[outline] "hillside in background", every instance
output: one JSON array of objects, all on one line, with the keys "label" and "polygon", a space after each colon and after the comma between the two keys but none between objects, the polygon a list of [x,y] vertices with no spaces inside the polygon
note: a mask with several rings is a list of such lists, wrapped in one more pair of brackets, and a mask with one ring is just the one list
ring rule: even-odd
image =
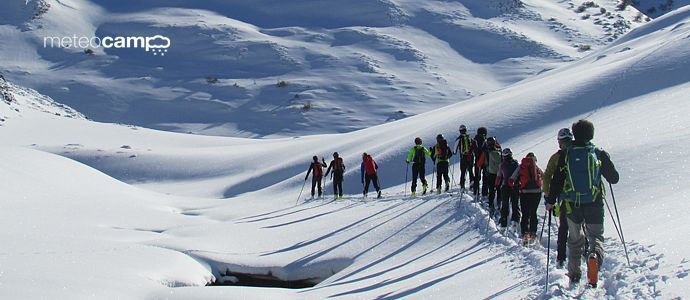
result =
[{"label": "hillside in background", "polygon": [[[623,34],[645,22],[633,7],[616,10],[616,1],[610,0],[589,4],[585,1],[497,0],[427,1],[397,0],[373,1],[358,0],[330,2],[311,0],[285,1],[200,1],[10,0],[0,4],[0,73],[18,83],[34,89],[74,108],[94,120],[130,124],[178,132],[245,137],[273,137],[348,132],[412,116],[493,91],[564,65],[608,44]],[[138,49],[76,49],[44,48],[44,37],[151,36],[161,34],[171,39],[171,46],[163,57]]]}]

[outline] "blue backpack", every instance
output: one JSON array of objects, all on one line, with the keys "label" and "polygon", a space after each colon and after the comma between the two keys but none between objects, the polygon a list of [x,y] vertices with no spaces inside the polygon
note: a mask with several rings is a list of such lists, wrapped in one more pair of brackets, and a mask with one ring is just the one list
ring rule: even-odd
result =
[{"label": "blue backpack", "polygon": [[595,144],[589,143],[585,146],[578,146],[572,145],[567,148],[565,154],[565,165],[562,169],[566,176],[561,198],[576,204],[584,204],[593,203],[601,192],[603,192],[600,169],[601,163],[597,156]]}]

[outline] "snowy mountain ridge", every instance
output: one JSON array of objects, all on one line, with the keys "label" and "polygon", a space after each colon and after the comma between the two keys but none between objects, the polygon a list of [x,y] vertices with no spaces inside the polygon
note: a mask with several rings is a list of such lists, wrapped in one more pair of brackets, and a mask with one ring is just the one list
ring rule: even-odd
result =
[{"label": "snowy mountain ridge", "polygon": [[15,117],[21,117],[23,109],[28,109],[51,115],[55,117],[65,117],[75,119],[86,119],[85,116],[68,106],[54,101],[54,100],[35,91],[35,90],[19,86],[7,81],[3,78],[0,78],[0,104],[2,107],[0,110],[0,126],[4,123]]},{"label": "snowy mountain ridge", "polygon": [[[502,0],[420,1],[405,0],[324,2],[312,0],[289,1],[152,1],[130,2],[95,0],[52,0],[30,1],[13,0],[0,3],[0,39],[7,42],[0,45],[0,72],[13,81],[37,90],[75,108],[93,120],[130,124],[178,132],[247,137],[281,137],[312,134],[348,132],[412,116],[490,92],[567,64],[609,43],[621,35],[645,22],[634,20],[637,12],[632,6],[618,12],[615,0],[598,1],[593,5],[584,5],[585,1]],[[45,37],[158,36],[168,36],[173,43],[166,55],[156,57],[139,49],[119,49],[89,48],[89,55],[79,48],[44,48]]]}]

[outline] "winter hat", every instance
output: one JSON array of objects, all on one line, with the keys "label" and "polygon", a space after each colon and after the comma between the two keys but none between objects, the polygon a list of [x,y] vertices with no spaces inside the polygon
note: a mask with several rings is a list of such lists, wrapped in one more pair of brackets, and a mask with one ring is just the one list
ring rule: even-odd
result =
[{"label": "winter hat", "polygon": [[537,161],[537,159],[534,153],[533,152],[529,152],[526,156],[526,157],[530,157],[534,159],[534,161]]},{"label": "winter hat", "polygon": [[338,158],[339,157],[339,153],[338,152],[334,152],[333,155],[334,158]]},{"label": "winter hat", "polygon": [[563,128],[558,131],[558,135],[557,139],[560,140],[569,139],[567,140],[572,140],[573,138],[573,136],[569,128]]},{"label": "winter hat", "polygon": [[465,132],[467,131],[467,127],[463,124],[459,126],[459,131],[461,132]]},{"label": "winter hat", "polygon": [[437,141],[440,141],[445,139],[443,135],[442,134],[438,134],[436,138]]},{"label": "winter hat", "polygon": [[572,124],[572,129],[573,135],[576,141],[587,142],[591,141],[594,136],[594,125],[589,120],[582,119]]},{"label": "winter hat", "polygon": [[318,157],[317,156],[313,156],[313,159],[314,161],[318,161]]},{"label": "winter hat", "polygon": [[422,143],[422,139],[420,137],[416,137],[414,141],[416,145],[421,145]]},{"label": "winter hat", "polygon": [[502,151],[502,155],[505,157],[509,157],[513,154],[510,148],[506,148]]},{"label": "winter hat", "polygon": [[364,158],[366,158],[368,155],[365,151],[362,156]]}]

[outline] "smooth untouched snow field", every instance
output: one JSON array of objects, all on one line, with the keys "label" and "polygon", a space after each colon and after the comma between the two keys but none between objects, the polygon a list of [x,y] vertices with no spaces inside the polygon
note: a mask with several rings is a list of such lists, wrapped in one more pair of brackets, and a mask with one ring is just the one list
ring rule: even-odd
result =
[{"label": "smooth untouched snow field", "polygon": [[[401,120],[346,133],[259,139],[204,136],[158,131],[141,127],[89,121],[77,112],[21,86],[1,81],[2,87],[16,98],[12,103],[0,99],[0,289],[1,299],[245,299],[249,298],[312,299],[328,298],[541,299],[668,299],[688,297],[690,230],[683,222],[690,188],[682,181],[688,173],[687,149],[690,135],[690,106],[685,101],[690,91],[690,6],[656,19],[579,60],[490,93]],[[556,131],[583,117],[595,122],[595,143],[608,151],[621,175],[621,182],[613,187],[630,258],[628,267],[621,242],[607,213],[605,262],[602,267],[600,288],[582,291],[569,288],[565,271],[554,268],[556,222],[551,226],[550,279],[545,286],[548,237],[545,232],[538,249],[522,248],[514,238],[500,235],[484,209],[456,187],[449,193],[412,198],[406,191],[404,158],[415,136],[423,137],[426,146],[439,132],[454,140],[458,125],[484,126],[518,157],[534,151],[542,168],[556,148]],[[347,168],[344,200],[332,200],[330,180],[325,186],[326,197],[310,200],[307,187],[298,199],[311,155],[329,157],[334,150],[343,154]],[[320,280],[313,288],[289,289],[204,285],[223,279],[226,272],[270,275],[282,280]],[[362,198],[359,177],[359,158],[365,150],[379,163],[383,199]]]}]

